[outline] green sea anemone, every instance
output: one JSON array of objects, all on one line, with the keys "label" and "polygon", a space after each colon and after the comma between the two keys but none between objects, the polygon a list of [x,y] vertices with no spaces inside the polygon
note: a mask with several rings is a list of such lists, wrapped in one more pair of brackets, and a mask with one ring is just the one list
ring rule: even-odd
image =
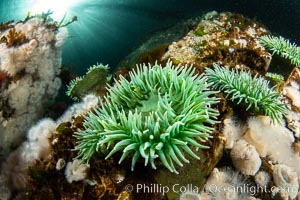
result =
[{"label": "green sea anemone", "polygon": [[178,173],[175,168],[174,163],[183,167],[182,161],[188,163],[185,153],[196,159],[201,159],[195,152],[198,148],[209,148],[202,143],[211,138],[210,132],[214,129],[210,126],[217,122],[218,111],[211,107],[219,101],[214,95],[216,93],[208,90],[209,85],[206,82],[206,77],[195,75],[192,67],[174,67],[169,61],[164,68],[160,65],[156,64],[152,67],[149,65],[142,65],[138,66],[137,70],[130,72],[130,82],[121,76],[120,80],[116,81],[115,85],[108,88],[108,93],[105,97],[101,107],[96,108],[85,117],[84,126],[84,130],[79,131],[74,135],[77,139],[77,146],[74,148],[79,151],[78,157],[88,161],[93,156],[96,151],[99,151],[105,147],[111,150],[106,157],[106,159],[110,157],[117,152],[123,153],[118,163],[120,163],[128,156],[132,156],[131,169],[133,170],[136,163],[139,158],[143,158],[146,166],[150,163],[152,168],[156,170],[155,160],[159,159],[163,165],[172,172]]},{"label": "green sea anemone", "polygon": [[246,111],[250,110],[256,114],[261,114],[265,115],[270,116],[273,122],[276,121],[280,124],[282,124],[282,114],[287,114],[287,109],[283,103],[279,100],[280,94],[275,92],[273,89],[268,87],[268,81],[261,77],[256,76],[252,77],[250,73],[245,71],[231,70],[227,67],[221,67],[214,63],[214,70],[207,68],[206,71],[208,82],[212,84],[212,88],[222,91],[227,95],[224,97],[229,99],[237,104],[241,104],[246,107]]},{"label": "green sea anemone", "polygon": [[87,72],[85,76],[81,77],[77,77],[76,79],[71,80],[70,84],[67,86],[67,90],[66,94],[69,96],[74,100],[78,100],[85,95],[89,93],[96,93],[97,87],[101,86],[106,84],[107,80],[108,70],[108,65],[97,64],[90,67]]},{"label": "green sea anemone", "polygon": [[289,42],[289,40],[283,38],[283,37],[263,36],[261,37],[260,38],[260,43],[266,48],[272,51],[273,53],[290,60],[292,64],[295,64],[298,68],[300,65],[300,47],[298,47],[294,42],[293,44]]}]

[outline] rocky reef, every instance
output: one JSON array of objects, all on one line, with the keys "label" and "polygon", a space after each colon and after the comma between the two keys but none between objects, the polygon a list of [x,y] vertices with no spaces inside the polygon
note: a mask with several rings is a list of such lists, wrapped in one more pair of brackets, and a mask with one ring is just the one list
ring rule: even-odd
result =
[{"label": "rocky reef", "polygon": [[[239,14],[229,13],[218,13],[213,11],[194,21],[183,37],[171,42],[161,41],[161,48],[147,49],[143,54],[133,55],[129,62],[138,64],[146,59],[154,63],[121,67],[110,76],[107,71],[107,66],[89,68],[87,76],[76,79],[70,85],[68,94],[80,101],[69,108],[59,119],[55,120],[49,118],[41,120],[27,131],[27,140],[8,156],[2,167],[0,182],[1,199],[159,199],[163,200],[212,199],[299,199],[300,165],[300,72],[294,62],[285,62],[287,71],[283,74],[276,74],[272,69],[273,63],[281,60],[262,46],[261,38],[272,34],[261,24]],[[16,27],[12,30],[11,24],[2,24],[8,26],[2,45],[8,48],[8,43],[17,48],[30,43],[31,38]],[[24,78],[28,67],[10,72],[1,65],[3,71],[0,75],[3,91]],[[53,48],[59,48],[55,46],[59,32],[55,32]],[[292,49],[287,50],[292,54],[298,51],[294,43]],[[7,42],[11,35],[16,35],[16,41]],[[12,106],[14,101],[7,98],[8,105]],[[15,95],[7,95],[17,99],[19,92]]]}]

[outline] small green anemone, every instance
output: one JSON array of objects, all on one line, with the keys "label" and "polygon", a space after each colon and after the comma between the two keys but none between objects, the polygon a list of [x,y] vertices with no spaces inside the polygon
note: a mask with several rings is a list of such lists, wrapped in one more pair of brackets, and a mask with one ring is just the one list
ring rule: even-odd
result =
[{"label": "small green anemone", "polygon": [[169,61],[164,68],[156,63],[152,68],[150,65],[140,65],[137,70],[130,73],[130,82],[123,77],[112,86],[108,88],[108,93],[104,100],[101,107],[96,108],[85,117],[84,126],[84,130],[79,131],[74,135],[77,139],[77,146],[74,148],[79,151],[78,157],[88,161],[93,156],[96,151],[99,151],[105,147],[111,150],[106,157],[106,159],[110,157],[117,152],[123,153],[118,163],[120,163],[128,156],[132,157],[131,169],[133,170],[136,163],[140,158],[144,159],[145,167],[149,164],[156,170],[155,161],[159,159],[166,168],[173,172],[178,173],[175,168],[174,163],[180,166],[184,166],[182,162],[190,163],[186,157],[186,153],[197,160],[201,158],[195,153],[195,149],[201,148],[205,149],[209,147],[198,142],[204,142],[211,137],[210,133],[214,129],[210,126],[217,122],[218,111],[211,107],[219,101],[214,96],[215,92],[208,91],[209,86],[206,82],[206,77],[195,75],[193,67],[175,67]]},{"label": "small green anemone", "polygon": [[212,83],[212,89],[219,90],[225,93],[225,98],[226,98],[237,104],[241,104],[241,106],[246,108],[245,111],[250,110],[256,114],[260,114],[269,116],[273,122],[277,122],[281,125],[283,121],[281,116],[287,114],[287,109],[285,105],[280,100],[280,93],[275,92],[274,88],[269,88],[268,84],[269,82],[263,78],[256,75],[253,78],[250,73],[250,72],[234,70],[235,69],[230,70],[229,67],[221,67],[214,63],[214,69],[207,68],[206,71],[208,83]]},{"label": "small green anemone", "polygon": [[89,93],[97,93],[97,87],[101,86],[106,84],[108,77],[107,78],[109,69],[108,65],[98,64],[97,62],[97,65],[94,65],[89,68],[85,76],[81,77],[78,77],[72,80],[71,81],[67,87],[68,90],[67,90],[66,94],[76,101],[83,97],[85,95]]},{"label": "small green anemone", "polygon": [[295,66],[300,67],[300,47],[299,47],[294,43],[292,43],[288,40],[280,36],[281,37],[267,36],[262,36],[261,38],[260,36],[260,41],[261,45],[273,52],[273,54],[276,54],[284,58],[286,58],[290,60],[292,64],[297,65]]}]

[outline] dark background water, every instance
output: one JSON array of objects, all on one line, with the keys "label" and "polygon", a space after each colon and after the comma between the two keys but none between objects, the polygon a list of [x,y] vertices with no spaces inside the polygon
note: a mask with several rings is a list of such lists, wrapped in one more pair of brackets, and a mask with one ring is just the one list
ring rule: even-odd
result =
[{"label": "dark background water", "polygon": [[[79,21],[68,26],[70,36],[64,46],[63,53],[63,63],[76,73],[83,74],[89,66],[99,62],[110,65],[113,68],[127,55],[146,40],[154,33],[165,29],[182,20],[193,17],[208,11],[215,10],[219,12],[226,11],[236,12],[257,20],[266,25],[272,32],[283,36],[300,45],[299,23],[300,19],[300,1],[296,0],[235,0],[129,0],[87,0],[83,1],[80,4],[72,8],[68,13],[78,17]],[[24,5],[25,0],[0,0],[0,21],[6,21],[12,19],[21,19],[25,16]],[[62,5],[65,0],[60,0]],[[30,2],[27,6],[31,7]]]}]

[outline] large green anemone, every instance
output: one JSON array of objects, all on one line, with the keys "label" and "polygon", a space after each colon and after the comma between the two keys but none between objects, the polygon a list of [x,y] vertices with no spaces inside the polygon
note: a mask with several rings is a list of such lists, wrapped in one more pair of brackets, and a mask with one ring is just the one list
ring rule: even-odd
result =
[{"label": "large green anemone", "polygon": [[132,157],[131,167],[133,171],[135,165],[139,158],[144,159],[145,167],[149,162],[153,168],[156,169],[155,161],[159,159],[163,165],[171,171],[177,173],[174,163],[180,166],[184,166],[182,162],[190,163],[186,156],[187,154],[196,159],[200,159],[194,151],[200,148],[209,148],[202,143],[212,136],[210,134],[213,129],[211,125],[215,124],[218,115],[218,111],[211,107],[219,101],[212,95],[216,92],[208,91],[209,86],[203,76],[194,75],[194,69],[191,67],[174,67],[169,61],[164,68],[156,63],[152,68],[150,65],[140,65],[137,70],[130,73],[130,82],[121,76],[114,86],[108,88],[108,93],[103,102],[101,107],[96,108],[85,117],[84,126],[84,130],[78,131],[75,135],[77,139],[77,145],[74,149],[79,150],[78,157],[88,161],[93,156],[96,151],[99,151],[105,147],[111,150],[106,157],[106,159],[110,157],[117,152],[122,153],[119,164],[128,156]]}]

